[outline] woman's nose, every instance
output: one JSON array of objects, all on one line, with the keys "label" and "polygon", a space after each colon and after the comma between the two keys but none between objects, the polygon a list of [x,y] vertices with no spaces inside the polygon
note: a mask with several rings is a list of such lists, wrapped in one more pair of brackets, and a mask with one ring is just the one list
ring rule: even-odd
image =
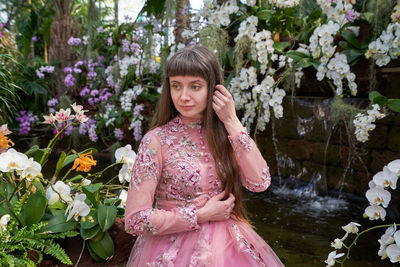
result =
[{"label": "woman's nose", "polygon": [[182,91],[181,98],[181,100],[185,101],[190,100],[190,96],[188,91],[185,87]]}]

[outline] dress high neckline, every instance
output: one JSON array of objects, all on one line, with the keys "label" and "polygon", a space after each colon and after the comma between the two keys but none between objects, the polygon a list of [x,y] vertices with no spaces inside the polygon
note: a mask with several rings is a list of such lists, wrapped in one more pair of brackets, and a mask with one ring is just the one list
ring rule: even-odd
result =
[{"label": "dress high neckline", "polygon": [[195,118],[185,117],[180,114],[177,116],[179,120],[182,124],[190,127],[191,128],[197,128],[201,127],[203,123],[202,120],[203,119]]}]

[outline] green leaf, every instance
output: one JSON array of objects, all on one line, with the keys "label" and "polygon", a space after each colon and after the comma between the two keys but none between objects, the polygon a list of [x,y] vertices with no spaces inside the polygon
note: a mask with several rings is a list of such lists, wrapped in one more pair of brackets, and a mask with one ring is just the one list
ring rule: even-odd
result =
[{"label": "green leaf", "polygon": [[[52,148],[43,148],[45,149],[40,149],[36,150],[34,155],[34,159],[36,162],[40,162],[41,159],[44,153],[50,153],[51,149]],[[43,161],[42,166],[44,163]]]},{"label": "green leaf", "polygon": [[282,53],[283,53],[286,48],[290,46],[290,43],[288,42],[275,42],[273,45],[274,48],[277,52]]},{"label": "green leaf", "polygon": [[79,224],[76,220],[71,220],[67,222],[67,217],[64,210],[54,210],[56,211],[52,211],[52,215],[51,219],[47,221],[48,223],[47,225],[42,228],[43,232],[58,233],[66,232],[67,231],[71,231],[77,228]]},{"label": "green leaf", "polygon": [[386,105],[388,101],[387,97],[380,95],[381,96],[377,96],[372,99],[371,104],[379,104],[379,106],[384,106]]},{"label": "green leaf", "polygon": [[352,66],[357,63],[364,54],[364,53],[359,50],[351,49],[349,50],[343,50],[342,53],[346,55],[348,63],[348,64]]},{"label": "green leaf", "polygon": [[24,226],[30,226],[34,224],[39,222],[42,218],[44,214],[47,204],[47,197],[40,193],[35,193],[30,195],[26,203],[22,212],[21,213],[21,220]]},{"label": "green leaf", "polygon": [[86,240],[94,238],[98,233],[101,230],[99,225],[97,225],[93,227],[88,229],[80,228],[80,234],[82,238],[82,239]]},{"label": "green leaf", "polygon": [[108,232],[105,232],[102,239],[99,241],[94,241],[93,239],[89,239],[88,242],[88,247],[99,257],[104,260],[106,260],[110,258],[114,255],[114,244]]},{"label": "green leaf", "polygon": [[117,208],[114,206],[109,206],[102,204],[100,204],[97,211],[97,216],[99,223],[100,226],[103,231],[104,232],[108,230],[114,223],[117,215]]},{"label": "green leaf", "polygon": [[391,109],[392,111],[399,112],[400,114],[400,99],[389,99],[387,103],[389,109]]},{"label": "green leaf", "polygon": [[370,101],[374,101],[372,100],[377,96],[381,96],[381,94],[377,91],[372,91],[370,92],[368,97]]},{"label": "green leaf", "polygon": [[294,60],[298,68],[306,68],[313,65],[314,63],[314,62],[311,56],[301,52],[295,51],[288,51],[286,54],[286,55]]},{"label": "green leaf", "polygon": [[36,152],[39,148],[39,146],[37,145],[33,145],[35,146],[32,146],[29,150],[24,153],[29,157]]},{"label": "green leaf", "polygon": [[82,180],[85,178],[80,174],[79,174],[75,176],[68,180],[71,182],[73,182],[77,180]]},{"label": "green leaf", "polygon": [[63,150],[60,155],[59,159],[56,165],[55,176],[57,176],[61,169],[62,169],[64,161],[66,157],[66,154]]},{"label": "green leaf", "polygon": [[[96,225],[98,224],[97,214],[97,210],[91,210],[89,214],[85,217],[87,218],[86,221],[81,221],[81,228],[88,229],[92,228]],[[93,218],[93,222],[90,222],[88,219],[89,215],[90,216]]]},{"label": "green leaf", "polygon": [[267,9],[260,9],[257,13],[257,18],[258,16],[259,20],[263,20],[267,22],[271,19],[272,15],[275,14],[275,10]]},{"label": "green leaf", "polygon": [[368,21],[371,25],[374,15],[374,13],[372,12],[364,12],[360,14],[360,19],[362,19]]},{"label": "green leaf", "polygon": [[342,37],[350,44],[355,48],[357,49],[361,49],[361,46],[357,39],[357,38],[353,31],[347,30],[342,32]]},{"label": "green leaf", "polygon": [[97,184],[93,184],[87,185],[82,187],[82,191],[86,194],[87,197],[92,203],[95,207],[98,207],[99,203],[99,192],[101,188],[104,185],[101,183],[95,183]]}]

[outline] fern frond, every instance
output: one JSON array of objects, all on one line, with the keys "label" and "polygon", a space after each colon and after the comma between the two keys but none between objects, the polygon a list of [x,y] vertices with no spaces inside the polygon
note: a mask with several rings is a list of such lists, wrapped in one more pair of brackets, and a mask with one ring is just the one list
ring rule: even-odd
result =
[{"label": "fern frond", "polygon": [[56,243],[51,240],[47,240],[46,242],[45,253],[52,256],[60,261],[65,264],[72,265],[72,263],[68,256],[64,250],[60,245]]}]

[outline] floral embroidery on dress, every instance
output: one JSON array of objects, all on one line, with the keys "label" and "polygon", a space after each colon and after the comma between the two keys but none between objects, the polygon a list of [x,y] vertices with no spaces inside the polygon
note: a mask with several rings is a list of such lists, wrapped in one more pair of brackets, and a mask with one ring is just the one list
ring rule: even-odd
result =
[{"label": "floral embroidery on dress", "polygon": [[136,235],[144,234],[146,230],[147,231],[153,234],[157,234],[156,227],[151,223],[150,219],[150,215],[154,213],[154,209],[148,208],[135,213],[132,217],[132,218],[128,220],[128,232],[132,234],[138,234]]},{"label": "floral embroidery on dress", "polygon": [[254,142],[249,135],[245,129],[243,129],[237,137],[228,137],[235,151],[240,151],[240,148],[244,149],[246,151],[251,151],[252,148],[254,144]]},{"label": "floral embroidery on dress", "polygon": [[139,147],[137,156],[133,170],[131,182],[130,186],[131,185],[135,186],[136,189],[138,189],[138,185],[149,178],[154,178],[157,182],[158,178],[158,164],[153,158],[158,152],[154,149],[148,149],[148,147],[151,142],[151,138],[147,135],[143,138]]},{"label": "floral embroidery on dress", "polygon": [[257,263],[261,266],[266,266],[264,262],[264,261],[259,253],[256,253],[255,249],[253,245],[248,243],[241,233],[239,229],[236,224],[233,223],[232,226],[233,229],[235,234],[236,240],[237,241],[239,246],[239,250],[242,250],[250,254],[250,255],[253,259],[257,261]]},{"label": "floral embroidery on dress", "polygon": [[269,169],[268,165],[267,167],[262,169],[261,182],[255,182],[246,178],[245,180],[246,186],[250,191],[257,191],[262,190],[262,191],[266,189],[270,186],[271,182],[271,178],[269,170]]},{"label": "floral embroidery on dress", "polygon": [[182,214],[185,219],[190,223],[190,227],[193,229],[197,228],[197,211],[194,205],[190,205],[186,207],[181,207],[177,209],[180,214]]},{"label": "floral embroidery on dress", "polygon": [[174,263],[176,259],[178,253],[181,246],[182,238],[177,239],[176,237],[172,236],[171,237],[171,244],[172,245],[168,246],[168,249],[164,251],[161,255],[157,256],[156,261],[150,263],[150,262],[145,265],[148,267],[174,267],[175,265]]},{"label": "floral embroidery on dress", "polygon": [[212,254],[210,243],[210,233],[206,227],[202,227],[200,231],[198,239],[194,248],[194,251],[190,259],[190,263],[189,267],[203,267],[208,266],[211,264],[211,260]]}]

